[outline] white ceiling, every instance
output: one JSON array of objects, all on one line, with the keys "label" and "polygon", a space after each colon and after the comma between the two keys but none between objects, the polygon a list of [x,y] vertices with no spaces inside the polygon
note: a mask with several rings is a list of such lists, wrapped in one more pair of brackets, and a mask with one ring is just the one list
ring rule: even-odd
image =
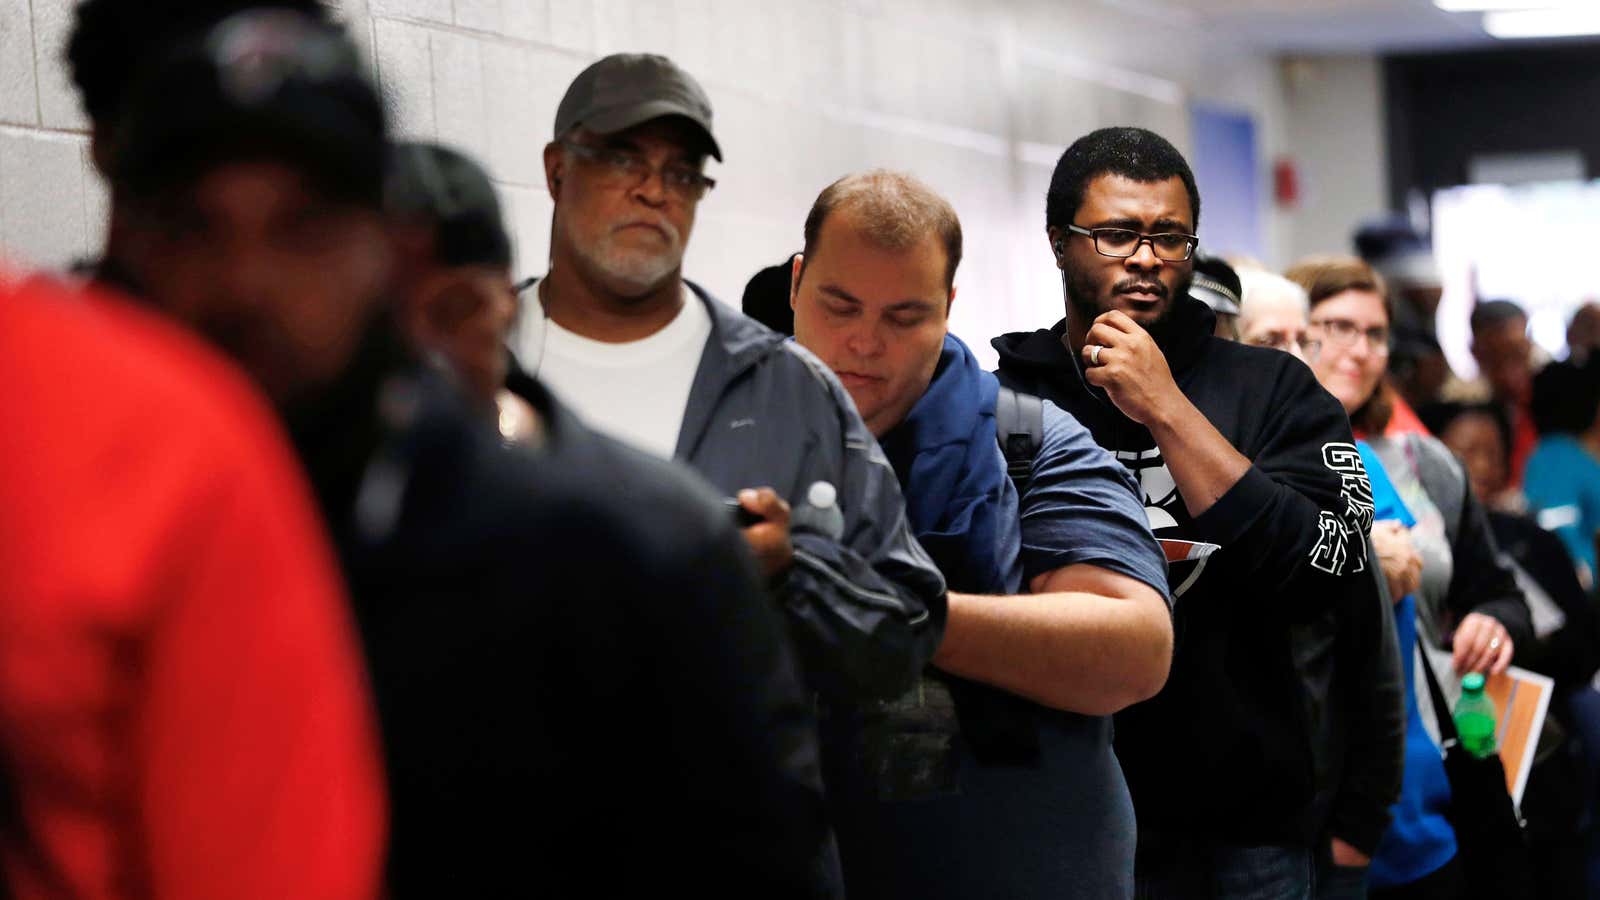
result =
[{"label": "white ceiling", "polygon": [[1225,35],[1250,46],[1281,52],[1338,53],[1458,48],[1507,44],[1489,37],[1481,28],[1481,13],[1447,13],[1436,8],[1430,0],[1100,0],[1105,4],[1130,14],[1183,22],[1220,37]]}]

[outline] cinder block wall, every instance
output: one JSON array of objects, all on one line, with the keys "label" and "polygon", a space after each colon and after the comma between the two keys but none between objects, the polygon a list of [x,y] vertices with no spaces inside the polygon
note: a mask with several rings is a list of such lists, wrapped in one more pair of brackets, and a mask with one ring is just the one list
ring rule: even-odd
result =
[{"label": "cinder block wall", "polygon": [[[539,161],[559,98],[573,76],[597,56],[626,49],[665,52],[698,77],[712,97],[726,164],[714,167],[719,186],[702,204],[686,267],[688,275],[735,305],[749,275],[799,249],[804,213],[820,188],[844,173],[879,164],[909,170],[949,196],[962,218],[968,244],[952,326],[988,361],[987,337],[1002,330],[1047,325],[1061,314],[1060,290],[1043,237],[1043,196],[1055,157],[1074,137],[1103,124],[1138,124],[1156,129],[1187,148],[1190,99],[1224,103],[1257,115],[1266,159],[1281,145],[1281,94],[1273,61],[1198,31],[1176,4],[1113,4],[1101,0],[339,0],[334,4],[370,57],[403,134],[456,144],[485,161],[502,189],[524,274],[543,271],[551,208]],[[0,0],[0,254],[15,263],[53,268],[94,250],[102,238],[106,194],[88,159],[82,114],[60,59],[75,0]],[[1277,219],[1266,209],[1270,245],[1277,247]]]}]

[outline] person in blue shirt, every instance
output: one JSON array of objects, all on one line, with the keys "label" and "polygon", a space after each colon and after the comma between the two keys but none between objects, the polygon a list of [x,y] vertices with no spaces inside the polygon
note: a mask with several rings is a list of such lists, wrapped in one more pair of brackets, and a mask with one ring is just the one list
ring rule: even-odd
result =
[{"label": "person in blue shirt", "polygon": [[839,377],[900,478],[912,530],[946,577],[951,590],[945,638],[921,684],[882,712],[870,765],[904,772],[892,793],[866,791],[859,773],[829,773],[828,785],[850,897],[1131,897],[1135,830],[1131,801],[1111,744],[1111,713],[1157,693],[1168,675],[1173,639],[1164,563],[1130,476],[1074,419],[1052,406],[1044,406],[1042,438],[1021,492],[1009,477],[996,434],[997,381],[947,329],[961,244],[960,224],[949,204],[915,178],[875,170],[842,179],[821,192],[805,224],[805,251],[793,264],[791,295],[797,339]]},{"label": "person in blue shirt", "polygon": [[[1445,816],[1450,804],[1450,789],[1441,751],[1423,720],[1417,700],[1416,606],[1414,594],[1407,592],[1395,602],[1396,633],[1403,659],[1411,663],[1404,666],[1406,718],[1405,763],[1400,798],[1392,808],[1393,820],[1371,860],[1367,876],[1368,886],[1376,892],[1415,884],[1426,879],[1441,879],[1451,886],[1436,896],[1460,896],[1460,873],[1454,866],[1447,868],[1458,850],[1453,829]],[[1417,524],[1390,480],[1376,451],[1365,441],[1356,442],[1373,488],[1375,531],[1389,522],[1408,529]],[[1380,564],[1387,549],[1380,543]]]},{"label": "person in blue shirt", "polygon": [[1530,512],[1536,515],[1540,524],[1560,537],[1578,566],[1582,583],[1592,590],[1596,568],[1596,538],[1600,531],[1600,396],[1600,360],[1593,360],[1581,367],[1565,363],[1550,363],[1534,379],[1532,414],[1541,437],[1526,466],[1523,488]]}]

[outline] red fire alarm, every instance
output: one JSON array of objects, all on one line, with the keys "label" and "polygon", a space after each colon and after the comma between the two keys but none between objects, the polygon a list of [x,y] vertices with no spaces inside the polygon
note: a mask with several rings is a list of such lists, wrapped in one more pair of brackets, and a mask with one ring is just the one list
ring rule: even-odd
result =
[{"label": "red fire alarm", "polygon": [[1273,165],[1274,197],[1276,204],[1282,208],[1289,209],[1298,206],[1300,189],[1297,166],[1287,157],[1279,157]]}]

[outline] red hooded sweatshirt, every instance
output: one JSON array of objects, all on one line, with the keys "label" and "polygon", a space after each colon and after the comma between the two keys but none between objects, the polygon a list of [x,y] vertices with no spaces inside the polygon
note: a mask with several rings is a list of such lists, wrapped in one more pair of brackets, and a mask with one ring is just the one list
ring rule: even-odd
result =
[{"label": "red hooded sweatshirt", "polygon": [[379,758],[362,668],[334,560],[277,421],[236,373],[197,343],[135,309],[35,281],[24,287],[0,285],[0,862],[13,896],[104,898],[370,898],[378,892],[385,814]]}]

